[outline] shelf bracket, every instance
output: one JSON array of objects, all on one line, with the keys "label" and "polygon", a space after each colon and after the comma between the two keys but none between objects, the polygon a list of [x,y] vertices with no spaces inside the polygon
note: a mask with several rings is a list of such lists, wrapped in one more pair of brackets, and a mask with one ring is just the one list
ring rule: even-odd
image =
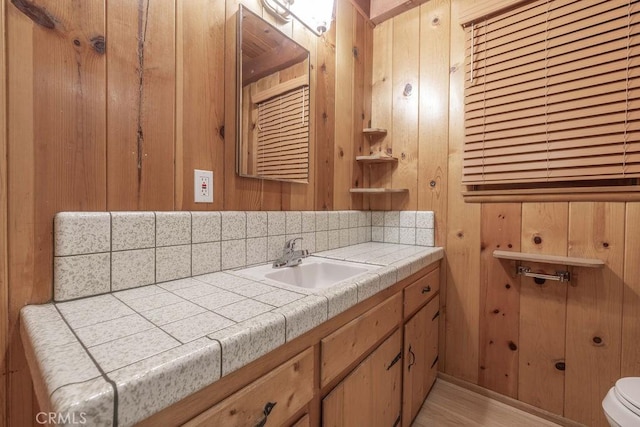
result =
[{"label": "shelf bracket", "polygon": [[[561,283],[570,281],[570,275],[569,271],[556,271],[556,273],[552,275],[540,273],[536,273],[532,272],[530,268],[525,266],[517,266],[517,274],[522,276],[531,277],[540,280],[552,280],[561,282]],[[536,280],[536,284],[538,281]]]}]

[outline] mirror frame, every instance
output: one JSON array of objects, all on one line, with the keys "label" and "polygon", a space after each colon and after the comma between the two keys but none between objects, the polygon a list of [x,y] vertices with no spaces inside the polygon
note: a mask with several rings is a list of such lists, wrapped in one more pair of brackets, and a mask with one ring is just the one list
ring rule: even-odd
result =
[{"label": "mirror frame", "polygon": [[[242,4],[240,4],[237,13],[236,36],[236,118],[235,126],[236,130],[236,174],[241,177],[284,182],[309,184],[309,180],[310,150],[308,150],[306,161],[307,165],[307,175],[305,179],[291,179],[273,178],[265,176],[255,175],[250,175],[242,173],[242,167],[243,143],[242,139],[243,89],[243,79],[242,50],[243,38],[242,34],[243,24],[243,18],[247,13],[252,15],[262,21],[275,32],[291,42],[306,52],[307,56],[307,73],[309,89],[309,93],[308,102],[310,106],[313,101],[311,95],[311,59],[309,50],[271,24]],[[310,116],[307,125],[308,146],[310,147],[311,131]]]}]

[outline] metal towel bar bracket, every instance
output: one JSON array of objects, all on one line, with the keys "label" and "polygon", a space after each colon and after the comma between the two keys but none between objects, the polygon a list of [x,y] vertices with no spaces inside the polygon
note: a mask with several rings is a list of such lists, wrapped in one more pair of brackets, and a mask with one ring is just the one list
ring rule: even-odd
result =
[{"label": "metal towel bar bracket", "polygon": [[549,280],[553,280],[561,282],[570,282],[570,273],[567,271],[558,271],[553,275],[538,273],[531,272],[531,268],[523,266],[517,266],[517,274],[537,279]]}]

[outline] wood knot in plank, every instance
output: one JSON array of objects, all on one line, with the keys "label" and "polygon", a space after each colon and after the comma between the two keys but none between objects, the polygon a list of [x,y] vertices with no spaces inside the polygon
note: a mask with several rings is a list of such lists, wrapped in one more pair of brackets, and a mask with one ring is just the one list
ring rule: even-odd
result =
[{"label": "wood knot in plank", "polygon": [[94,51],[100,55],[105,54],[106,50],[106,44],[105,37],[101,35],[97,36],[95,36],[90,39],[90,42]]},{"label": "wood knot in plank", "polygon": [[352,49],[352,53],[355,59],[356,58],[357,60],[359,53],[359,51],[357,46],[354,46]]},{"label": "wood knot in plank", "polygon": [[439,17],[434,17],[431,22],[431,25],[434,26],[438,26],[440,25],[440,21]]},{"label": "wood knot in plank", "polygon": [[407,83],[404,88],[403,93],[404,96],[406,97],[411,96],[412,92],[412,85],[409,83]]},{"label": "wood knot in plank", "polygon": [[19,10],[36,24],[45,28],[50,29],[55,29],[56,25],[54,19],[46,9],[38,6],[27,0],[11,0],[11,3]]},{"label": "wood knot in plank", "polygon": [[512,351],[516,351],[518,348],[516,344],[512,341],[509,341],[508,345],[510,350]]},{"label": "wood knot in plank", "polygon": [[534,243],[537,244],[537,245],[542,243],[542,238],[539,236],[535,236],[533,239]]}]

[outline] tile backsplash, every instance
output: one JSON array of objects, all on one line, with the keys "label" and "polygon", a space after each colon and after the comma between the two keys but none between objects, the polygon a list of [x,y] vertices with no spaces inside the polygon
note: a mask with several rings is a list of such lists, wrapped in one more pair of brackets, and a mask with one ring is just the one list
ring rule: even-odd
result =
[{"label": "tile backsplash", "polygon": [[229,269],[270,262],[281,256],[285,241],[297,237],[302,237],[301,247],[313,253],[371,241],[426,246],[434,246],[434,214],[428,211],[222,211],[218,212],[64,212],[57,214],[54,220],[54,301],[62,301],[127,289]]}]

